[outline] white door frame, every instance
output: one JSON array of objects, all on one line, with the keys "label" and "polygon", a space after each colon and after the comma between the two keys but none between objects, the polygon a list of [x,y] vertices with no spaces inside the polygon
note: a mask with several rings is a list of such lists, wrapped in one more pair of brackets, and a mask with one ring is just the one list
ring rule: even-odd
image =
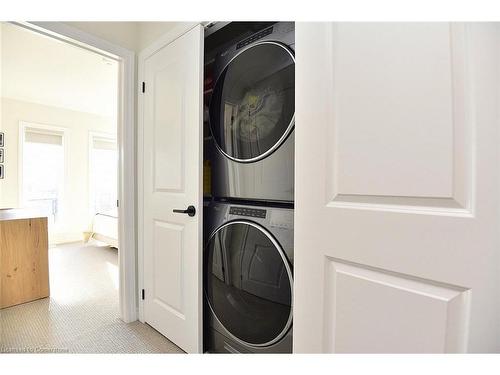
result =
[{"label": "white door frame", "polygon": [[[144,238],[144,229],[143,225],[144,211],[144,179],[142,166],[144,161],[143,153],[144,151],[144,102],[142,94],[139,92],[138,101],[138,126],[137,135],[138,139],[137,146],[137,164],[138,168],[137,181],[138,198],[137,205],[138,223],[137,227],[138,235],[138,297],[139,304],[138,319],[145,324],[144,311],[144,304],[142,298],[142,289],[144,289],[144,248],[143,244]],[[144,70],[145,62],[149,57],[165,46],[169,44],[199,24],[196,22],[186,22],[177,26],[159,38],[154,42],[139,53],[138,58],[138,76],[137,87],[141,88],[145,74]]]},{"label": "white door frame", "polygon": [[15,24],[39,33],[100,54],[119,62],[118,115],[118,129],[119,169],[118,196],[120,204],[118,208],[119,218],[119,294],[120,316],[124,322],[131,322],[137,320],[137,289],[136,276],[137,268],[136,255],[135,190],[136,179],[135,174],[136,169],[135,160],[135,52],[60,22],[12,22]]}]

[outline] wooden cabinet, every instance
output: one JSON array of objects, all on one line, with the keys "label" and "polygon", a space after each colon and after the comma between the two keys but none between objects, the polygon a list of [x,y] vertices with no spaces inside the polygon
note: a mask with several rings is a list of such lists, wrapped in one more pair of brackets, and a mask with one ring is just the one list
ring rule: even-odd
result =
[{"label": "wooden cabinet", "polygon": [[0,309],[49,296],[48,246],[47,217],[29,217],[19,212],[0,212]]}]

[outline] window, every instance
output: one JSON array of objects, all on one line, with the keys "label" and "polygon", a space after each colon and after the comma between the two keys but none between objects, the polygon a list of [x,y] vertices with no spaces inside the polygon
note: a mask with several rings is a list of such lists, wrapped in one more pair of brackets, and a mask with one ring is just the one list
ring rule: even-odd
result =
[{"label": "window", "polygon": [[117,204],[118,158],[116,139],[108,137],[95,135],[91,135],[90,140],[90,173],[91,207],[91,215],[98,213],[103,213],[115,209]]},{"label": "window", "polygon": [[22,158],[23,162],[22,167],[22,194],[24,206],[33,207],[43,210],[48,217],[49,225],[53,225],[57,224],[61,216],[62,198],[64,186],[64,170],[65,166],[64,155],[64,133],[63,131],[32,127],[23,127],[24,135],[22,149]]}]

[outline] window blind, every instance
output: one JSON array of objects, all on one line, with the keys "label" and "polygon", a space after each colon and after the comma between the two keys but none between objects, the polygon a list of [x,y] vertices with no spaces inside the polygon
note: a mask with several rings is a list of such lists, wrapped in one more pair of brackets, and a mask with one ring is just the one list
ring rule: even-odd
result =
[{"label": "window blind", "polygon": [[94,149],[107,150],[115,150],[117,149],[116,140],[102,137],[93,137],[93,145],[92,145]]},{"label": "window blind", "polygon": [[27,128],[25,131],[25,142],[61,145],[63,144],[63,133],[59,131],[44,130],[42,129]]}]

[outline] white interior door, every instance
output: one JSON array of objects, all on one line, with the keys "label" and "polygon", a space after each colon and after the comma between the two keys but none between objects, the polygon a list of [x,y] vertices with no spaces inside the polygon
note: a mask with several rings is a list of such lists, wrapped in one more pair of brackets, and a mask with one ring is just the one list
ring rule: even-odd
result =
[{"label": "white interior door", "polygon": [[294,350],[300,352],[500,352],[500,343],[499,151],[498,94],[499,80],[498,25],[492,24],[401,23],[299,23],[296,29],[296,176]]},{"label": "white interior door", "polygon": [[[143,272],[144,288],[143,315],[145,321],[187,352],[202,352],[202,257],[201,234],[202,186],[201,182],[202,166],[201,132],[202,128],[203,30],[199,25],[164,47],[146,59],[144,65],[145,92],[143,102],[144,113],[143,132]],[[174,209],[185,209],[193,205],[196,211],[194,216],[173,212]]]}]

